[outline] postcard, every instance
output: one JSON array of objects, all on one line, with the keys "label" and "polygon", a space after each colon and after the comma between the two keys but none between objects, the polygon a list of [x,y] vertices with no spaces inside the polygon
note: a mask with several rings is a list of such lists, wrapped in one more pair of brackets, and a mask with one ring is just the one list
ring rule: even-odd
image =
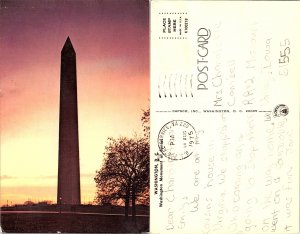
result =
[{"label": "postcard", "polygon": [[194,1],[166,1],[152,0],[151,5],[150,29],[151,45],[151,109],[150,160],[151,186],[150,229],[152,233],[299,233],[299,115],[300,35],[299,31],[300,13],[300,2]]}]

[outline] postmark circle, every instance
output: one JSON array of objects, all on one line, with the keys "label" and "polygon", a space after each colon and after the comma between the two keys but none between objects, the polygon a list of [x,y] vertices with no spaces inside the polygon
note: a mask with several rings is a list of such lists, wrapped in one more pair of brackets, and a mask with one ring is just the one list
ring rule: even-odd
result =
[{"label": "postmark circle", "polygon": [[161,153],[165,156],[172,160],[181,160],[186,158],[190,156],[194,152],[196,145],[196,132],[193,126],[189,123],[185,121],[181,120],[172,120],[164,125],[160,130],[158,136],[158,146]]}]

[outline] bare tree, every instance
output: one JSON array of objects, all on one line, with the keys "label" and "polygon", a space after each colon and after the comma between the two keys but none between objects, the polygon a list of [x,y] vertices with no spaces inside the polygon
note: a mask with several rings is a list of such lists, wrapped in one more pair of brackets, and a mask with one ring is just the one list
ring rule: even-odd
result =
[{"label": "bare tree", "polygon": [[108,203],[114,203],[123,202],[125,205],[125,216],[128,217],[129,205],[131,199],[132,209],[132,216],[135,220],[136,210],[136,203],[149,204],[149,142],[143,138],[133,138],[121,137],[117,139],[109,138],[108,139],[104,154],[105,159],[102,168],[96,172],[95,180],[97,188],[97,192],[95,201],[99,204]]},{"label": "bare tree", "polygon": [[150,135],[150,108],[146,109],[148,110],[143,110],[143,113],[141,118],[143,129],[144,135],[149,141]]},{"label": "bare tree", "polygon": [[136,152],[133,156],[133,167],[132,187],[131,191],[132,207],[132,215],[133,219],[135,219],[136,213],[136,201],[140,201],[139,202],[143,201],[147,203],[149,203],[149,185],[150,181],[149,172],[149,166],[150,162],[149,155],[149,144],[147,140],[143,138],[139,138],[134,139],[136,146]]}]

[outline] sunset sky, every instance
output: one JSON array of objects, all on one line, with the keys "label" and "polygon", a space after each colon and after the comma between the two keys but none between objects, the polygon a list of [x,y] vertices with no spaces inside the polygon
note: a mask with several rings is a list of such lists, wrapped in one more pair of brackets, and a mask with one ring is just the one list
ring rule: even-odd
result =
[{"label": "sunset sky", "polygon": [[103,152],[107,137],[129,136],[142,131],[140,118],[143,110],[149,107],[149,35],[148,2],[143,0],[97,1],[88,1],[2,1],[0,12],[0,75],[1,179],[1,205],[8,203],[22,203],[29,199],[35,202],[48,199],[56,202],[58,151],[60,53],[66,39],[69,35],[77,54],[77,74],[79,129],[81,183],[81,203],[93,201],[96,189],[94,181],[95,171],[100,169]]}]

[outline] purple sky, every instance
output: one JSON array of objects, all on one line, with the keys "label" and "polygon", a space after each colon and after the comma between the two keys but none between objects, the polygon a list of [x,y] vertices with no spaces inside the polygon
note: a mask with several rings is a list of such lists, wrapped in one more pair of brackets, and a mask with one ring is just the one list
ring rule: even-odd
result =
[{"label": "purple sky", "polygon": [[58,151],[58,111],[59,95],[60,51],[67,37],[69,35],[77,54],[78,105],[79,111],[79,129],[82,201],[94,199],[95,185],[93,179],[96,170],[100,168],[102,155],[107,137],[132,136],[135,131],[139,132],[141,128],[140,118],[142,113],[141,109],[149,108],[149,9],[148,2],[143,0],[128,0],[112,1],[101,1],[2,1],[0,12],[0,96],[1,106],[0,110],[1,128],[1,205],[8,200],[14,203],[23,202],[29,198],[33,200],[50,199],[55,201]]}]

